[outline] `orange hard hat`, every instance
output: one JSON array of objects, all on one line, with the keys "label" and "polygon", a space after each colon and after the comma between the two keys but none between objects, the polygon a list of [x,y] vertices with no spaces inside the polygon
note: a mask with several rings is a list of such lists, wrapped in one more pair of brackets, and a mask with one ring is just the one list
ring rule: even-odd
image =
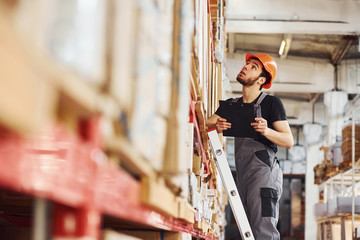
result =
[{"label": "orange hard hat", "polygon": [[277,66],[275,60],[270,56],[264,53],[259,53],[254,55],[252,54],[247,53],[246,56],[246,63],[250,58],[254,58],[259,60],[263,65],[265,69],[271,76],[270,82],[266,83],[268,84],[263,85],[263,88],[268,89],[270,88],[274,79],[276,75],[277,70]]}]

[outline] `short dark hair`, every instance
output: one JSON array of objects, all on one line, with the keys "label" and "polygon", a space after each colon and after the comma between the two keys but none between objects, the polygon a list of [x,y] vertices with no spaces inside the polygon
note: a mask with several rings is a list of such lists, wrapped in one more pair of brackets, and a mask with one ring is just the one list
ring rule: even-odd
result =
[{"label": "short dark hair", "polygon": [[265,77],[266,79],[266,81],[260,86],[260,90],[261,90],[263,85],[268,84],[271,80],[271,76],[269,72],[268,73],[264,67],[262,68],[262,72],[259,77]]}]

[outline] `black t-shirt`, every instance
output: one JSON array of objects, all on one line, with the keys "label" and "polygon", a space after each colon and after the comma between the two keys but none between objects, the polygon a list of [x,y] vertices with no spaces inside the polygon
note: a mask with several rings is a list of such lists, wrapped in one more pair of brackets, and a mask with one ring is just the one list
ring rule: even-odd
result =
[{"label": "black t-shirt", "polygon": [[[275,122],[281,120],[287,120],[286,113],[285,109],[280,99],[281,98],[275,97],[277,96],[266,95],[266,96],[263,100],[260,105],[261,107],[262,118],[266,119],[269,128],[274,129],[273,124]],[[277,145],[273,143],[265,137],[259,133],[257,137],[254,139],[260,142],[277,152]],[[221,116],[225,115],[221,112],[221,108],[218,108],[215,114]],[[260,95],[251,103],[255,104],[260,96]],[[242,97],[237,100],[237,102],[242,102]],[[226,100],[227,101],[235,101],[233,100],[235,99],[231,98]],[[248,126],[252,128],[254,127],[250,126]]]}]

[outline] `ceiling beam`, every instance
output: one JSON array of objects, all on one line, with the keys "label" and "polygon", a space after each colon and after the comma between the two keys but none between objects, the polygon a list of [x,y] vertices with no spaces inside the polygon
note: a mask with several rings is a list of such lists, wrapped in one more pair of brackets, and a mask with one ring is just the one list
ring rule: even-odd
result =
[{"label": "ceiling beam", "polygon": [[341,42],[335,51],[335,52],[332,56],[332,57],[331,61],[334,66],[337,65],[339,65],[348,52],[353,42],[357,40],[357,37],[355,36],[345,36],[341,41]]},{"label": "ceiling beam", "polygon": [[226,25],[227,32],[252,33],[270,33],[284,34],[288,33],[297,34],[326,34],[353,35],[360,32],[360,28],[359,24],[360,18],[360,5],[358,1],[344,1],[310,0],[296,1],[280,0],[274,1],[262,0],[258,0],[256,5],[249,1],[227,0]]},{"label": "ceiling beam", "polygon": [[321,95],[320,93],[314,93],[316,94],[311,94],[311,96],[309,100],[310,103],[313,104],[318,100]]},{"label": "ceiling beam", "polygon": [[346,23],[348,22],[312,22],[290,21],[273,21],[263,20],[259,21],[255,20],[228,19],[227,19],[226,22],[226,32],[233,33],[252,33],[275,34],[286,34],[290,33],[295,34],[326,34],[349,35],[354,34],[354,32],[358,32],[357,25]]}]

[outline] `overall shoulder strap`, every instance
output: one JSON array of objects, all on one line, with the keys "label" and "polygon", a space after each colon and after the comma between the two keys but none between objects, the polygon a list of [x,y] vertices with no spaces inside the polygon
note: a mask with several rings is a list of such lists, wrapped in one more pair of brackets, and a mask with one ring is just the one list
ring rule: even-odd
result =
[{"label": "overall shoulder strap", "polygon": [[262,92],[259,98],[254,106],[254,110],[255,110],[256,117],[262,117],[260,103],[261,105],[261,103],[266,96],[267,94],[263,92]]}]

